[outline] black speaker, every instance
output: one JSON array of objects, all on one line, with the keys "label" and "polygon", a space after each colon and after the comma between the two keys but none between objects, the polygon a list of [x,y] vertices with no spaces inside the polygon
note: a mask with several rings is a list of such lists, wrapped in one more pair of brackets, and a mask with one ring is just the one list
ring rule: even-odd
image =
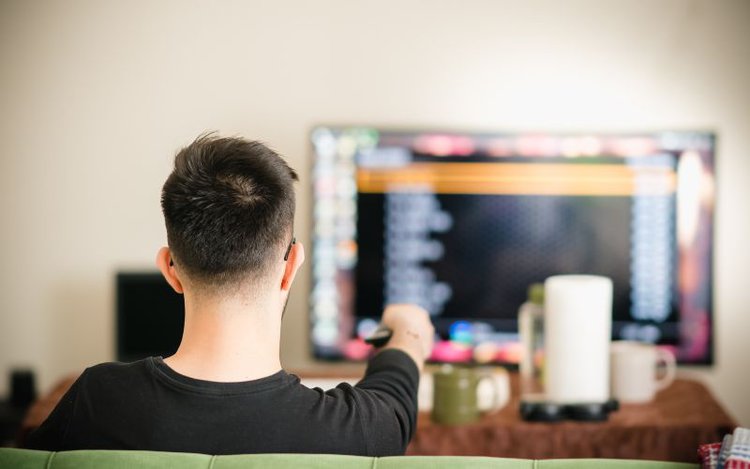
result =
[{"label": "black speaker", "polygon": [[33,371],[25,369],[11,370],[10,382],[11,380],[10,393],[10,403],[13,407],[20,408],[27,408],[36,398],[35,377]]}]

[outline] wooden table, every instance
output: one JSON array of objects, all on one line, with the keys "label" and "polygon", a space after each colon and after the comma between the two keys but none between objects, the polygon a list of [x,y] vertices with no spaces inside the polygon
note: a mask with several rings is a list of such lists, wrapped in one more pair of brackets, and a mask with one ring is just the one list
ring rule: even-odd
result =
[{"label": "wooden table", "polygon": [[719,441],[736,426],[735,422],[716,401],[704,385],[696,381],[678,379],[668,388],[659,393],[652,403],[622,405],[620,410],[611,414],[607,422],[599,423],[573,422],[545,423],[527,422],[520,420],[518,378],[515,374],[511,376],[511,398],[508,405],[496,414],[483,417],[479,422],[460,426],[443,426],[431,422],[428,414],[420,414],[416,434],[407,451],[408,455],[472,455],[536,459],[559,458],[619,458],[690,462],[697,462],[697,449],[699,444]]}]

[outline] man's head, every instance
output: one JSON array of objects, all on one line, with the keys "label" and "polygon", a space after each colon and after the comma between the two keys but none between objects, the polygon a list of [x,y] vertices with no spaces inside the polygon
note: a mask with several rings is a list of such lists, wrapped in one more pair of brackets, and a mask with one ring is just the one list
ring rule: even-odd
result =
[{"label": "man's head", "polygon": [[209,134],[201,136],[176,154],[174,169],[163,186],[161,202],[164,215],[171,258],[185,276],[195,285],[217,291],[251,282],[262,282],[278,271],[293,235],[295,200],[293,185],[298,176],[278,154],[261,143],[237,138],[221,138]]}]

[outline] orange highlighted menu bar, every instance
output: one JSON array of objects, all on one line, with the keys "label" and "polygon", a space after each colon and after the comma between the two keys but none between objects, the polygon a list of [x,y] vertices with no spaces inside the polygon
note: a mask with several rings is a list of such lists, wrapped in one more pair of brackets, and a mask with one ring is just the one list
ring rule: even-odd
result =
[{"label": "orange highlighted menu bar", "polygon": [[415,163],[402,168],[374,169],[359,168],[357,172],[358,191],[365,193],[383,193],[392,191],[428,188],[436,193],[455,194],[539,195],[602,196],[663,195],[675,193],[676,175],[672,169],[665,167],[633,167],[612,164],[510,163]]}]

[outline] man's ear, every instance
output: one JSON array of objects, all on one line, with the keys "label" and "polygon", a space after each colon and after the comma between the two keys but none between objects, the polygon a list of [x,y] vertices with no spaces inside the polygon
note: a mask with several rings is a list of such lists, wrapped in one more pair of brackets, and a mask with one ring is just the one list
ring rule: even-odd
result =
[{"label": "man's ear", "polygon": [[159,269],[166,280],[177,293],[183,293],[184,290],[181,282],[176,273],[175,267],[172,261],[170,251],[168,247],[161,247],[157,254],[156,264]]},{"label": "man's ear", "polygon": [[299,268],[303,263],[305,259],[304,247],[301,242],[296,241],[291,247],[282,279],[281,284],[281,289],[287,291],[290,289]]}]

